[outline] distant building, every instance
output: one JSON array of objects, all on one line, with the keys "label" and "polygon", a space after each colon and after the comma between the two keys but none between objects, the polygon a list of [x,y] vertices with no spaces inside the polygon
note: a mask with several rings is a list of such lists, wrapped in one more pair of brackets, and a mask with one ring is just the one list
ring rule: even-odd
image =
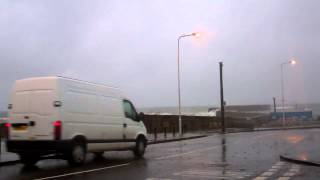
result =
[{"label": "distant building", "polygon": [[[309,120],[313,120],[313,118],[312,111],[287,111],[289,112],[284,112],[285,115],[285,119],[288,120],[302,120],[300,121]],[[272,112],[271,115],[271,119],[274,120],[281,120],[283,117],[283,112],[279,111],[281,112]]]},{"label": "distant building", "polygon": [[295,120],[302,121],[309,120],[313,120],[313,111],[303,105],[299,105],[297,104],[295,105],[287,105],[283,107],[280,106],[276,107],[276,112],[272,112],[270,113],[272,121],[273,120],[281,120],[283,117],[283,112],[284,110],[285,119],[288,120]]}]

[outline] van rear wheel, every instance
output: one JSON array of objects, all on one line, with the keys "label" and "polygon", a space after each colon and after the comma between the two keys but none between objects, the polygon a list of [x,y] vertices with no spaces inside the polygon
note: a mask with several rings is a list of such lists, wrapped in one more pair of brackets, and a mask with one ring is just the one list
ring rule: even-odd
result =
[{"label": "van rear wheel", "polygon": [[86,149],[84,144],[82,143],[74,143],[71,148],[71,151],[69,152],[68,159],[69,164],[73,166],[78,166],[82,165],[85,161],[86,155]]},{"label": "van rear wheel", "polygon": [[136,157],[139,158],[143,157],[143,156],[145,152],[146,145],[146,141],[145,138],[139,137],[136,142],[136,145],[133,151]]}]

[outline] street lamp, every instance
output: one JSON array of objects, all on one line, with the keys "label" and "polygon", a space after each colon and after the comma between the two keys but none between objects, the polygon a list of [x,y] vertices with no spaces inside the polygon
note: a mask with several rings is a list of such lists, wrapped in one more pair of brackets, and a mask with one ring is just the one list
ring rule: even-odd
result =
[{"label": "street lamp", "polygon": [[287,62],[281,63],[281,86],[282,102],[282,126],[285,126],[285,112],[284,105],[285,101],[284,88],[284,80],[283,69],[284,65],[288,65],[289,64],[294,65],[298,62],[297,61],[293,59]]},{"label": "street lamp", "polygon": [[180,80],[180,56],[179,58],[180,54],[180,39],[186,37],[190,36],[199,37],[200,35],[200,33],[198,32],[194,32],[190,34],[183,34],[178,37],[178,43],[177,56],[178,72],[178,107],[179,123],[179,135],[182,136],[182,128],[181,111],[181,97]]}]

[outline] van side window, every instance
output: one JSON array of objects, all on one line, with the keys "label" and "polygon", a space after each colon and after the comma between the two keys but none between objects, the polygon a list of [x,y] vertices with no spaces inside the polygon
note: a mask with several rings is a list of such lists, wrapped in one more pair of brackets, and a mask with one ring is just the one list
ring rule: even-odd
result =
[{"label": "van side window", "polygon": [[137,120],[137,116],[136,112],[134,108],[130,102],[126,100],[124,100],[123,103],[124,112],[126,117],[131,119],[133,120]]}]

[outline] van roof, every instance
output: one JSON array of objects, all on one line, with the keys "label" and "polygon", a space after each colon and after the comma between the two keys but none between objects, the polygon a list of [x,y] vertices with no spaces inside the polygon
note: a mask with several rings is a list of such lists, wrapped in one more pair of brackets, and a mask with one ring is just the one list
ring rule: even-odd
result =
[{"label": "van roof", "polygon": [[120,88],[115,87],[106,85],[101,83],[97,83],[81,80],[73,78],[61,76],[42,76],[38,77],[33,77],[16,80],[14,87],[15,90],[19,89],[17,85],[20,84],[22,88],[25,88],[25,85],[26,81],[30,81],[45,80],[55,80],[62,79],[75,82],[88,84],[98,86],[107,88],[112,89],[119,92],[119,97],[123,99],[129,100],[130,102],[130,98],[127,97]]},{"label": "van roof", "polygon": [[33,77],[21,79],[16,81],[16,83],[19,82],[38,80],[47,80],[45,79],[52,80],[62,79],[75,82],[90,84],[92,85],[105,87],[113,89],[119,91],[121,98],[125,99],[130,100],[127,96],[125,96],[121,89],[116,87],[106,85],[101,83],[97,83],[81,80],[73,78],[61,76],[44,76],[40,77]]},{"label": "van roof", "polygon": [[40,77],[34,77],[26,78],[18,80],[17,81],[17,82],[20,81],[36,80],[41,79],[41,80],[46,79],[64,79],[72,81],[85,83],[95,85],[102,86],[115,89],[120,90],[118,87],[111,86],[100,83],[98,83],[87,81],[77,79],[68,77],[60,76],[44,76]]},{"label": "van roof", "polygon": [[100,83],[91,82],[89,81],[81,80],[73,78],[61,76],[56,76],[57,78],[66,79],[73,81],[82,82],[90,84],[98,85],[103,86],[110,88],[118,89],[120,88],[116,87]]}]

